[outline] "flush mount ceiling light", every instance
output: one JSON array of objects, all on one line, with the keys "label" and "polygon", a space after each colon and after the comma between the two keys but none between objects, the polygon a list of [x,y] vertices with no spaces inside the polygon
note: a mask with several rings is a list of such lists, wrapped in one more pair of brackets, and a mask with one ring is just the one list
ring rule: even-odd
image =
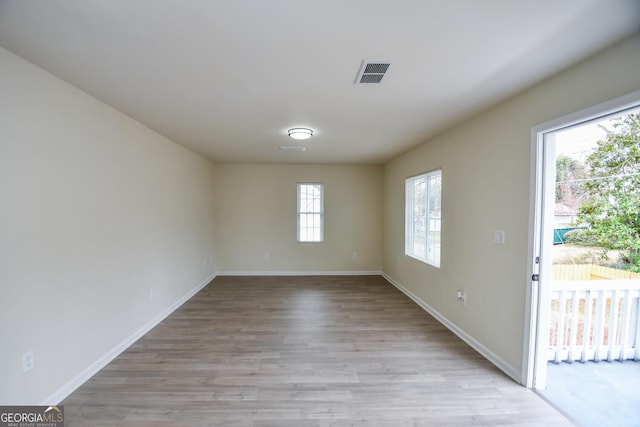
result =
[{"label": "flush mount ceiling light", "polygon": [[288,136],[294,139],[299,140],[305,140],[313,136],[313,130],[308,128],[292,128],[288,130]]}]

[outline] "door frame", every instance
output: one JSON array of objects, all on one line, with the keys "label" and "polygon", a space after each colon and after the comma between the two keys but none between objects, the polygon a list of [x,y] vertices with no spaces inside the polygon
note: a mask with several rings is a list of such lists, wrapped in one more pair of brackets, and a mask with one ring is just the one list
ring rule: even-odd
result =
[{"label": "door frame", "polygon": [[[546,360],[543,366],[536,367],[536,353],[544,349],[538,349],[537,342],[540,336],[539,323],[544,320],[547,311],[540,303],[541,286],[539,281],[532,280],[533,274],[538,274],[544,283],[544,275],[550,275],[550,271],[546,271],[544,265],[550,267],[550,263],[544,264],[542,248],[544,235],[541,233],[543,224],[545,190],[544,185],[544,180],[555,175],[555,164],[552,165],[552,172],[545,165],[545,156],[549,157],[549,150],[545,150],[545,136],[561,129],[578,125],[613,114],[619,111],[631,108],[640,104],[640,90],[630,93],[593,106],[532,127],[531,131],[530,158],[530,173],[528,239],[527,262],[527,284],[525,296],[524,343],[523,342],[522,384],[528,388],[544,388],[546,381]],[[536,264],[536,258],[541,262]]]}]

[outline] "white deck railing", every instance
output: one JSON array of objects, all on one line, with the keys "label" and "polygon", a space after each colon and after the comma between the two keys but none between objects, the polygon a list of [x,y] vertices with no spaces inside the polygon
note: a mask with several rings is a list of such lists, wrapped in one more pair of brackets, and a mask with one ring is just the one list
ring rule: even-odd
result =
[{"label": "white deck railing", "polygon": [[592,280],[552,281],[550,324],[550,344],[548,360],[558,363],[564,361],[587,361],[640,360],[640,318],[639,313],[640,291],[640,280],[636,279],[630,280]]}]

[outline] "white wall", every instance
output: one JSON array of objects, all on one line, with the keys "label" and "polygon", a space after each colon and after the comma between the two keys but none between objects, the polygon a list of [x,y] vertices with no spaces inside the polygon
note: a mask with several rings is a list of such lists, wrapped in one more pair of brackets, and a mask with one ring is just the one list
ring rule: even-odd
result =
[{"label": "white wall", "polygon": [[[264,274],[307,272],[380,272],[382,247],[382,167],[376,166],[280,165],[225,164],[217,165],[216,208],[216,227],[219,247],[223,248],[218,258],[220,274],[229,273]],[[324,182],[325,218],[324,243],[296,243],[296,186],[297,182]],[[358,260],[353,260],[353,252],[358,252]]]},{"label": "white wall", "polygon": [[[214,166],[208,161],[169,141],[113,109],[5,50],[0,50],[0,404],[36,404],[57,393],[102,358],[214,275]],[[26,374],[22,372],[21,357],[27,350],[34,350],[35,368]]]},{"label": "white wall", "polygon": [[[529,282],[526,274],[528,237],[530,168],[530,133],[533,126],[640,89],[640,34],[621,43],[446,132],[388,163],[384,170],[384,205],[383,270],[390,279],[440,315],[456,329],[481,348],[512,376],[519,378],[522,364],[525,292]],[[436,269],[404,256],[404,181],[407,176],[442,167],[443,179],[442,269]],[[506,230],[506,245],[498,245],[493,242],[494,229]],[[459,288],[467,293],[467,307],[457,302],[456,292]]]}]

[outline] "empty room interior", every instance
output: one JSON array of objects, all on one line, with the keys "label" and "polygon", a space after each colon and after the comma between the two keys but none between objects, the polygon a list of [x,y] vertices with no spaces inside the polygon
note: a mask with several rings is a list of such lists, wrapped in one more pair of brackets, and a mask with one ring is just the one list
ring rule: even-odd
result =
[{"label": "empty room interior", "polygon": [[[64,405],[69,425],[572,425],[570,421],[533,391],[527,377],[533,161],[532,129],[538,125],[640,91],[640,3],[633,0],[453,1],[230,1],[0,0],[0,405]],[[421,223],[414,208],[423,202],[428,220]],[[410,192],[425,187],[424,200]]]}]

